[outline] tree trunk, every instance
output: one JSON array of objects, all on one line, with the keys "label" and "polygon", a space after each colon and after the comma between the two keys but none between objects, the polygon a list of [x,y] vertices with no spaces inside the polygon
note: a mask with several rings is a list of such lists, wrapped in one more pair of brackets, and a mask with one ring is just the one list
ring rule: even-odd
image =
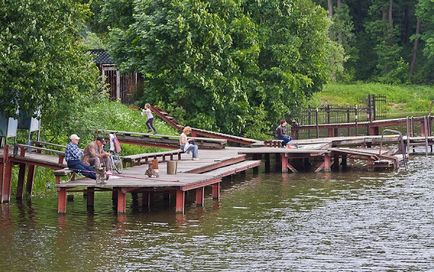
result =
[{"label": "tree trunk", "polygon": [[342,4],[342,0],[337,0],[337,8],[340,9]]},{"label": "tree trunk", "polygon": [[419,38],[421,23],[419,18],[417,18],[416,31],[416,35],[413,47],[412,58],[410,66],[410,75],[413,75],[416,65],[417,56],[417,52],[418,48]]},{"label": "tree trunk", "polygon": [[389,3],[388,19],[390,27],[391,26],[393,26],[393,0],[390,0]]},{"label": "tree trunk", "polygon": [[333,16],[333,0],[328,0],[328,14],[329,18],[332,18]]}]

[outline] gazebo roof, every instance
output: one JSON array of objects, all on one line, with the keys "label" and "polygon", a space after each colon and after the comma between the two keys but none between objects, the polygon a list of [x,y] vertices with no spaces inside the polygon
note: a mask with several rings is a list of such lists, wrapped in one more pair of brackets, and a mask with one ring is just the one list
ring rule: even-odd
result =
[{"label": "gazebo roof", "polygon": [[93,49],[89,50],[89,52],[96,57],[95,58],[94,60],[97,65],[108,64],[114,64],[113,60],[111,58],[108,53],[108,52],[103,49]]}]

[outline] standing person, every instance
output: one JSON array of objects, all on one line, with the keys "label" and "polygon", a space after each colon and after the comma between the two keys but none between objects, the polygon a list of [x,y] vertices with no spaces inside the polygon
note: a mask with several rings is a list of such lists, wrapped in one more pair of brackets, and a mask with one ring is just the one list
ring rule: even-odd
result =
[{"label": "standing person", "polygon": [[67,146],[65,150],[65,159],[67,163],[68,168],[77,173],[80,173],[87,177],[88,177],[92,179],[96,179],[96,175],[94,170],[91,166],[84,164],[81,160],[83,156],[83,152],[78,148],[78,143],[80,139],[77,135],[78,134],[72,134],[70,137],[70,142]]},{"label": "standing person", "polygon": [[104,151],[103,147],[105,143],[104,137],[98,136],[95,141],[92,142],[88,144],[88,145],[84,150],[83,160],[82,158],[83,163],[88,165],[93,166],[98,169],[101,168],[101,165],[104,165],[107,171],[106,173],[107,175],[111,175],[112,166],[111,164],[111,160],[109,159],[110,153]]},{"label": "standing person", "polygon": [[189,135],[191,132],[191,127],[187,126],[185,127],[184,127],[183,131],[180,136],[180,142],[179,140],[180,145],[180,149],[187,153],[192,152],[192,159],[194,160],[198,160],[198,147],[194,142],[194,138],[188,138],[187,135]]},{"label": "standing person", "polygon": [[286,127],[287,123],[286,120],[282,119],[281,121],[280,119],[280,123],[279,125],[276,129],[276,138],[280,140],[282,140],[282,147],[286,147],[287,144],[291,141],[291,137],[286,135]]},{"label": "standing person", "polygon": [[150,104],[148,103],[147,102],[144,106],[144,108],[142,111],[142,115],[143,117],[146,113],[147,119],[146,123],[147,129],[147,133],[149,133],[152,131],[155,133],[153,134],[157,134],[157,131],[153,125],[153,122],[154,118],[152,112],[150,108]]}]

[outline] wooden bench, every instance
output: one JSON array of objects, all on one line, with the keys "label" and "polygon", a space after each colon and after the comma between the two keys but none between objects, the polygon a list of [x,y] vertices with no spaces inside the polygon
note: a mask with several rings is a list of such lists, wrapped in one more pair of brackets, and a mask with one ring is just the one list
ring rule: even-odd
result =
[{"label": "wooden bench", "polygon": [[264,141],[264,145],[267,147],[282,147],[282,142],[284,141],[280,140],[274,139],[272,140],[270,140]]},{"label": "wooden bench", "polygon": [[180,149],[176,150],[170,151],[151,153],[145,153],[133,155],[125,156],[121,157],[125,165],[126,164],[133,166],[134,165],[139,165],[143,162],[141,161],[144,160],[144,163],[148,163],[149,159],[158,159],[160,156],[162,159],[162,161],[166,161],[166,157],[169,156],[171,161],[175,157],[173,156],[177,156],[178,160],[181,160],[181,154],[185,152]]},{"label": "wooden bench", "polygon": [[59,184],[61,179],[61,177],[69,176],[68,182],[69,181],[75,180],[76,176],[76,173],[70,169],[68,168],[62,168],[64,169],[59,169],[54,171],[54,175],[56,179],[56,184]]}]

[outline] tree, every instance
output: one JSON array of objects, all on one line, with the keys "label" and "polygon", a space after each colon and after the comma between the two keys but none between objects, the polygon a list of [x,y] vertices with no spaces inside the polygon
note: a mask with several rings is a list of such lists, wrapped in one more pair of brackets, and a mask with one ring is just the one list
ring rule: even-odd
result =
[{"label": "tree", "polygon": [[128,27],[118,27],[112,29],[110,52],[122,70],[139,70],[147,82],[146,100],[153,103],[158,103],[174,113],[176,117],[191,125],[238,134],[253,135],[267,130],[287,112],[296,112],[308,96],[322,88],[328,73],[326,46],[329,41],[327,34],[328,23],[325,12],[308,0],[288,1],[275,0],[263,2],[239,1],[202,1],[184,0],[180,1],[150,0],[134,1],[133,23]]},{"label": "tree", "polygon": [[[97,90],[97,70],[90,57],[81,49],[79,31],[83,28],[86,17],[89,13],[88,6],[71,0],[45,1],[33,0],[0,0],[0,107],[5,115],[14,116],[18,108],[25,112],[34,112],[41,108],[45,125],[51,124],[60,127],[68,126],[70,120],[76,116],[70,112],[75,112],[79,106],[83,107],[91,94]],[[76,105],[79,101],[80,105]]]}]

